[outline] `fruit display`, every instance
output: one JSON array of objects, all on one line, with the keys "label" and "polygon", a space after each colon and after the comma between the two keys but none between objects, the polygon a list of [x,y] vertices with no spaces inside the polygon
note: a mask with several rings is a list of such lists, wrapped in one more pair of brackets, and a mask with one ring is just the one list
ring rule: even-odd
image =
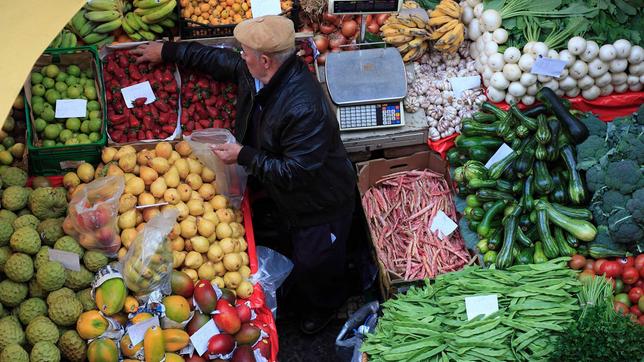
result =
[{"label": "fruit display", "polygon": [[237,92],[237,85],[231,82],[223,82],[215,81],[210,75],[185,69],[181,69],[182,79],[182,86],[181,88],[182,100],[181,126],[183,135],[189,135],[195,130],[210,128],[225,128],[234,133],[236,113],[237,112],[235,107]]},{"label": "fruit display", "polygon": [[460,46],[464,39],[464,25],[460,20],[462,13],[462,9],[456,1],[452,0],[442,0],[433,10],[428,11],[429,19],[428,25],[431,27],[430,38],[435,41],[434,48],[442,52],[454,53]]},{"label": "fruit display", "polygon": [[138,0],[134,1],[124,0],[94,0],[88,2],[71,20],[67,27],[72,32],[87,45],[103,46],[119,40],[119,34],[124,33],[126,41],[150,41],[156,39],[175,27],[176,16],[174,12],[176,5],[176,0]]},{"label": "fruit display", "polygon": [[[101,103],[101,86],[95,77],[94,69],[80,63],[67,65],[49,64],[33,70],[30,76],[30,94],[27,98],[33,115],[32,122],[32,128],[35,133],[33,141],[35,147],[48,147],[65,145],[86,144],[98,142],[102,138],[103,126],[103,115]],[[86,117],[55,118],[57,101],[66,99],[86,99]]]},{"label": "fruit display", "polygon": [[[180,0],[181,12],[181,17],[185,19],[199,24],[215,26],[237,24],[246,19],[252,18],[251,0]],[[293,6],[293,0],[280,0],[280,6],[283,12],[287,12],[291,10]]]},{"label": "fruit display", "polygon": [[[115,49],[104,58],[104,71],[103,75],[105,84],[108,116],[108,133],[112,141],[116,143],[125,143],[143,140],[166,139],[172,139],[177,136],[180,130],[178,126],[179,88],[175,75],[176,67],[171,64],[162,63],[158,64],[144,63],[136,64],[136,58],[125,49]],[[145,97],[136,99],[130,108],[126,105],[121,90],[123,88],[148,81],[157,99],[150,104]]]},{"label": "fruit display", "polygon": [[417,60],[426,53],[429,48],[430,33],[431,29],[428,23],[422,18],[415,14],[394,14],[388,18],[380,28],[385,42],[394,46],[398,49],[402,56],[404,62],[408,62]]},{"label": "fruit display", "polygon": [[10,114],[6,119],[0,131],[0,165],[10,165],[19,166],[22,162],[25,151],[25,138],[27,125],[26,122],[26,113],[24,101],[24,96],[21,94],[16,97]]}]

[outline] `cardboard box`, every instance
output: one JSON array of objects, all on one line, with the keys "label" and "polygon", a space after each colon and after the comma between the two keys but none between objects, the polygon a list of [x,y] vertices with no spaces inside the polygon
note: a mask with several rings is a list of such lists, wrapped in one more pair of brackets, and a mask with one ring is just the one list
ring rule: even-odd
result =
[{"label": "cardboard box", "polygon": [[[392,159],[376,159],[356,164],[358,179],[358,187],[361,198],[365,192],[384,176],[397,172],[427,169],[442,174],[451,186],[448,163],[437,154],[431,151],[423,151],[404,157]],[[413,280],[404,280],[398,275],[386,269],[382,262],[378,259],[373,240],[373,235],[369,229],[368,234],[371,240],[372,252],[373,257],[379,268],[379,279],[380,289],[383,299],[387,300],[397,293],[406,291],[411,285],[423,285],[423,279]],[[366,227],[369,228],[367,220],[365,220]]]}]

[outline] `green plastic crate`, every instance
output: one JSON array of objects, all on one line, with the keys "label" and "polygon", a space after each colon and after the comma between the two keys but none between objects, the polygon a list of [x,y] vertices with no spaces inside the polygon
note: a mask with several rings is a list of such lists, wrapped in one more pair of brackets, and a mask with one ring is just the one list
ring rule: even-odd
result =
[{"label": "green plastic crate", "polygon": [[[30,106],[31,98],[27,96],[25,100],[27,128],[27,146],[29,162],[29,173],[35,175],[61,175],[67,171],[74,170],[83,162],[91,163],[95,166],[101,162],[101,152],[107,141],[106,125],[107,111],[102,70],[98,52],[95,47],[84,46],[76,48],[47,49],[38,60],[34,68],[40,69],[43,65],[54,63],[66,65],[77,62],[71,60],[82,58],[92,58],[91,66],[95,75],[97,96],[103,115],[103,119],[100,140],[94,143],[45,147],[38,147],[33,144],[37,139],[33,123],[34,119]],[[30,86],[30,79],[26,80],[25,89]],[[26,93],[31,95],[30,88]]]}]

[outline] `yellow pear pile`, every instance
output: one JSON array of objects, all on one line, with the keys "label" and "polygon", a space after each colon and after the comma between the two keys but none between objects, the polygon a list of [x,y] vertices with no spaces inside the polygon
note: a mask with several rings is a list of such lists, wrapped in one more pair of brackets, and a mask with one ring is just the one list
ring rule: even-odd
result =
[{"label": "yellow pear pile", "polygon": [[110,175],[125,175],[125,190],[120,199],[118,224],[122,245],[117,256],[123,258],[131,244],[147,222],[166,208],[175,208],[180,212],[177,221],[169,235],[174,268],[183,271],[195,281],[199,279],[210,280],[222,288],[236,289],[242,281],[250,276],[249,260],[241,211],[232,209],[226,197],[217,193],[214,172],[197,159],[188,143],[183,141],[173,144],[166,142],[159,142],[152,148],[138,150],[131,146],[124,146],[120,148],[107,147],[102,150],[102,163],[95,169],[89,164],[82,164],[75,173],[69,173],[62,179],[71,196],[95,178]]}]

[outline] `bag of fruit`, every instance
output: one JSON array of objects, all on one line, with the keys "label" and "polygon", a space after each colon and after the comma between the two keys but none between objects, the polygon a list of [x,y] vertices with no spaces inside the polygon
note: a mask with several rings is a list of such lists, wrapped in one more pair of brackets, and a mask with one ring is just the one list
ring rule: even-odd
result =
[{"label": "bag of fruit", "polygon": [[93,181],[85,185],[81,185],[81,189],[76,191],[68,207],[67,223],[72,226],[73,230],[81,245],[86,249],[99,251],[111,257],[116,256],[121,244],[117,222],[118,218],[119,200],[124,190],[125,184],[123,176],[107,176]]}]

